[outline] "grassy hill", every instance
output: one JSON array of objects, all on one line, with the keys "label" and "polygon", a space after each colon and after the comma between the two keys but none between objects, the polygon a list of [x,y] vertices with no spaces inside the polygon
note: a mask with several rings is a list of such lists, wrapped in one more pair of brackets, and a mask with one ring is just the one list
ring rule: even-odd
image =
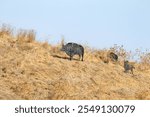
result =
[{"label": "grassy hill", "polygon": [[84,61],[78,61],[78,55],[75,60],[69,61],[67,55],[59,50],[61,47],[61,45],[50,45],[46,42],[37,42],[35,39],[35,35],[34,31],[26,31],[20,30],[16,35],[12,34],[12,30],[7,27],[2,27],[0,30],[0,94],[0,99],[33,99],[31,100],[44,99],[48,100],[55,99],[105,99],[150,99],[150,70],[148,64],[138,63],[134,63],[136,69],[134,75],[128,73],[124,73],[123,63],[122,58],[116,63],[110,61],[108,62],[105,56],[107,54],[107,50],[93,50],[85,46],[85,54]]}]

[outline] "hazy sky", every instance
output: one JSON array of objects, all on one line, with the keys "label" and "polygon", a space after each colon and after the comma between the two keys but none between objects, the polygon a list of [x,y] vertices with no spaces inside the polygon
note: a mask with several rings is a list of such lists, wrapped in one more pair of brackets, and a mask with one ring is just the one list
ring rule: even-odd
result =
[{"label": "hazy sky", "polygon": [[51,43],[58,43],[61,39],[61,35],[64,35],[66,42],[75,42],[83,44],[87,44],[92,47],[101,48],[109,47],[115,45],[113,44],[124,45],[128,49],[133,49],[143,47],[141,48],[146,48],[150,49],[150,0],[0,0],[0,24],[5,23],[9,24],[17,28],[17,29],[21,28],[26,29],[35,29],[37,33],[37,38],[40,40],[47,40]]}]

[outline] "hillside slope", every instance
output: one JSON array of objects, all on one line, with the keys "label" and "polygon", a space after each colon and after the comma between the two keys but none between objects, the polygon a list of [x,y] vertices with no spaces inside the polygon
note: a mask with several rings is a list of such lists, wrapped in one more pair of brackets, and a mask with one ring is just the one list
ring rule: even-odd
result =
[{"label": "hillside slope", "polygon": [[99,99],[150,99],[150,71],[140,71],[136,70],[134,76],[129,73],[125,73],[122,65],[115,63],[109,62],[108,64],[104,63],[101,59],[94,58],[94,54],[85,52],[85,60],[82,62],[77,60],[69,61],[65,53],[59,51],[60,46],[51,46],[46,43],[42,43],[34,41],[30,42],[24,41],[19,41],[14,38],[8,36],[0,37],[0,95],[0,99],[29,99],[33,100],[38,99],[51,99]]}]

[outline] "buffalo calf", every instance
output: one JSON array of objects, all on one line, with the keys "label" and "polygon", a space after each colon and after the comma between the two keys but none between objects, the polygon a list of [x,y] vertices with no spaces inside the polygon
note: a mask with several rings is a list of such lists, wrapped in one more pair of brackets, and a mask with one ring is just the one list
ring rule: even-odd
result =
[{"label": "buffalo calf", "polygon": [[129,64],[129,62],[128,61],[124,61],[124,67],[125,71],[124,72],[126,73],[130,70],[133,75],[133,69],[135,69],[135,67],[133,65]]}]

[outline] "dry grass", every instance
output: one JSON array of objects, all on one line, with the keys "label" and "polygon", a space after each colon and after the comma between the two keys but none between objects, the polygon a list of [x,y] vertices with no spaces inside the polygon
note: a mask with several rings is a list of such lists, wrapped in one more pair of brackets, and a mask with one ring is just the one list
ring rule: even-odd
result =
[{"label": "dry grass", "polygon": [[12,27],[6,24],[4,24],[0,26],[0,37],[9,36],[13,36],[13,29],[11,28]]},{"label": "dry grass", "polygon": [[[85,46],[85,56],[83,62],[77,60],[79,56],[75,56],[75,60],[71,61],[68,60],[68,56],[64,53],[60,51],[61,44],[55,45],[56,46],[50,45],[46,42],[42,43],[35,41],[35,31],[26,31],[22,30],[17,33],[17,36],[13,35],[9,28],[4,28],[6,29],[1,29],[2,35],[0,35],[0,84],[1,88],[0,93],[0,99],[33,99],[31,100],[40,99],[47,99],[45,100],[54,99],[150,99],[150,81],[149,58],[149,54],[141,54],[139,55],[141,58],[139,63],[134,62],[136,68],[134,77],[131,73],[124,73],[123,64],[122,65],[123,60],[131,57],[130,52],[126,52],[122,45],[121,47],[116,45],[113,48],[101,50],[95,50]],[[111,50],[119,55],[119,62],[115,63],[111,61],[107,57],[107,55]],[[146,68],[140,69],[141,66],[147,66]]]},{"label": "dry grass", "polygon": [[21,43],[25,42],[30,43],[34,41],[35,41],[36,35],[35,37],[35,32],[32,30],[29,31],[25,30],[19,30],[17,34],[17,40],[20,44]]}]

